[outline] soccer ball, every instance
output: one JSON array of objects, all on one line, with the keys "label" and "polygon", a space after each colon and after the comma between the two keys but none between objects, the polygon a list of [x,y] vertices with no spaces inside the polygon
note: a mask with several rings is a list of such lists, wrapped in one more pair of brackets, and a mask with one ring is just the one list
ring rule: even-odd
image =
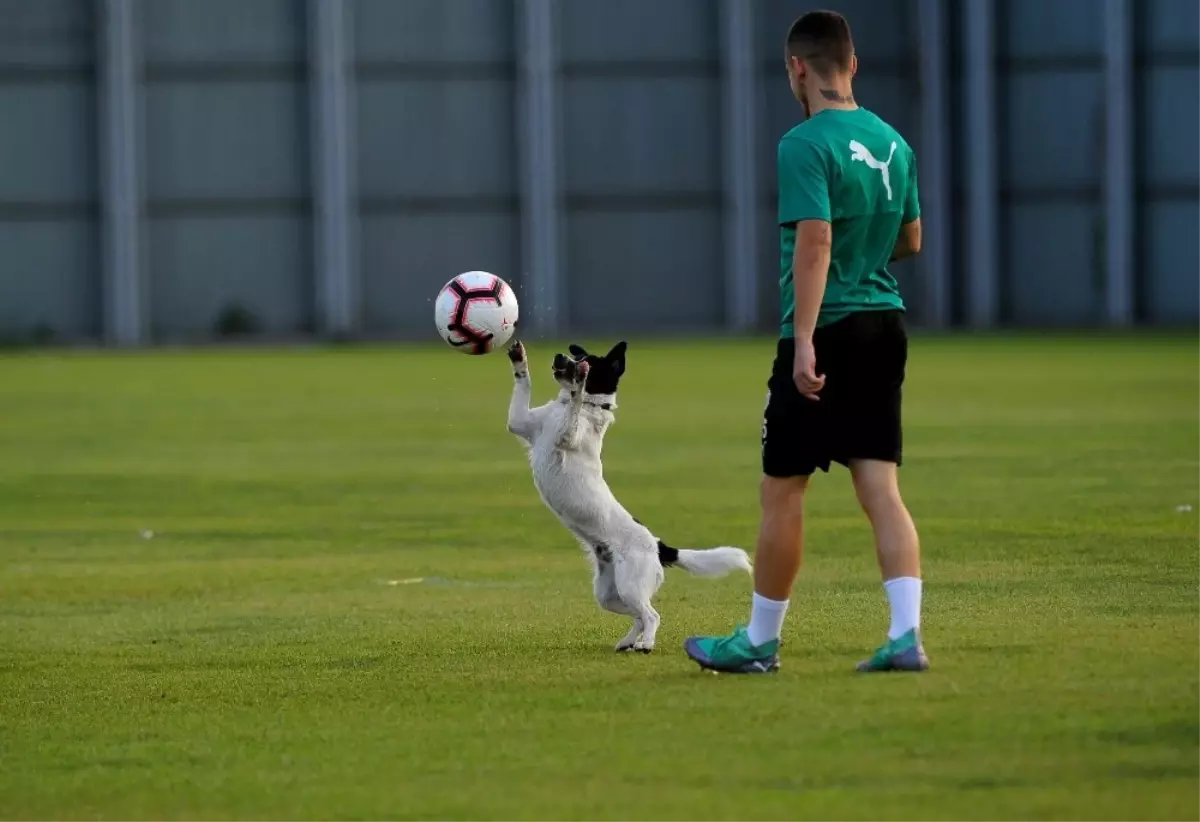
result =
[{"label": "soccer ball", "polygon": [[485,271],[470,271],[456,276],[441,289],[435,303],[435,321],[439,334],[449,345],[467,354],[481,355],[507,343],[515,332],[518,321],[518,303],[512,288],[500,277]]}]

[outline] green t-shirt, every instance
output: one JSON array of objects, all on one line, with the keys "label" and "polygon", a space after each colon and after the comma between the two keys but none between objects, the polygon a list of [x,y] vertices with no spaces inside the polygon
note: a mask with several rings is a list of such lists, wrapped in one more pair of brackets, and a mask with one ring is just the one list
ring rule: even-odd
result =
[{"label": "green t-shirt", "polygon": [[855,312],[905,308],[896,283],[887,266],[902,226],[920,217],[915,157],[911,148],[899,133],[873,113],[861,107],[853,110],[826,109],[793,128],[781,139],[778,148],[779,197],[777,218],[781,228],[781,258],[782,338],[794,337],[795,294],[792,267],[796,236],[795,223],[806,220],[822,220],[832,223],[831,261],[817,326],[824,326]]}]

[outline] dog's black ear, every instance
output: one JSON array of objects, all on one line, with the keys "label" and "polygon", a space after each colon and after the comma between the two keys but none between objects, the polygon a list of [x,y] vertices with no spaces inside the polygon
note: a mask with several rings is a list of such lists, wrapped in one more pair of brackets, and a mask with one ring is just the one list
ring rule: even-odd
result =
[{"label": "dog's black ear", "polygon": [[620,341],[609,351],[605,358],[608,362],[612,363],[616,375],[620,376],[625,371],[625,365],[627,345],[626,341]]},{"label": "dog's black ear", "polygon": [[588,355],[586,351],[583,347],[576,344],[571,344],[568,349],[574,358],[578,360],[585,359]]}]

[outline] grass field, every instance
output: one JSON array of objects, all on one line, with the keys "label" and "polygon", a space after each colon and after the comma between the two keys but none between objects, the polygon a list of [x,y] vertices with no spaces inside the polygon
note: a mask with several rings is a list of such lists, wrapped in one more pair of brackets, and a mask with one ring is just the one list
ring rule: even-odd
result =
[{"label": "grass field", "polygon": [[[511,378],[502,355],[469,359],[440,347],[182,352],[11,354],[0,362],[0,818],[754,819],[759,818],[1196,819],[1200,816],[1198,539],[1200,419],[1195,337],[925,339],[912,344],[903,486],[924,540],[927,644],[934,667],[926,676],[854,677],[852,664],[881,640],[887,616],[866,528],[842,471],[819,479],[810,502],[808,557],[786,629],[782,672],[770,678],[701,675],[680,649],[688,632],[725,630],[748,614],[748,579],[699,580],[672,570],[657,602],[664,620],[654,655],[616,656],[610,648],[628,626],[594,606],[584,558],[536,497],[519,444],[503,429]],[[772,341],[632,344],[618,419],[606,444],[606,473],[618,497],[675,545],[751,544],[756,530],[759,422]],[[536,398],[549,398],[551,344],[531,344]]]}]

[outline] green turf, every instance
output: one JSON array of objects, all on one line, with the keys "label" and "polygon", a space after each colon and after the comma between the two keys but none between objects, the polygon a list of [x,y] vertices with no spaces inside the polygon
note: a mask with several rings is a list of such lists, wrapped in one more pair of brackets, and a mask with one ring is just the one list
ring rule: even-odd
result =
[{"label": "green turf", "polygon": [[[903,486],[925,543],[927,676],[855,678],[852,664],[881,641],[887,617],[866,527],[842,471],[820,478],[811,497],[808,558],[786,629],[782,672],[771,678],[702,675],[680,650],[687,633],[725,631],[748,614],[748,579],[702,580],[672,570],[657,602],[664,619],[655,655],[617,656],[610,649],[628,625],[593,605],[584,558],[536,497],[520,447],[503,429],[511,379],[502,355],[471,359],[443,348],[8,355],[0,368],[0,818],[749,819],[753,818],[1198,819],[1198,361],[1195,337],[920,339],[912,344]],[[606,446],[606,473],[619,499],[675,545],[752,544],[757,522],[758,435],[772,342],[632,344],[618,419]],[[535,397],[549,398],[551,345],[532,343]]]}]

